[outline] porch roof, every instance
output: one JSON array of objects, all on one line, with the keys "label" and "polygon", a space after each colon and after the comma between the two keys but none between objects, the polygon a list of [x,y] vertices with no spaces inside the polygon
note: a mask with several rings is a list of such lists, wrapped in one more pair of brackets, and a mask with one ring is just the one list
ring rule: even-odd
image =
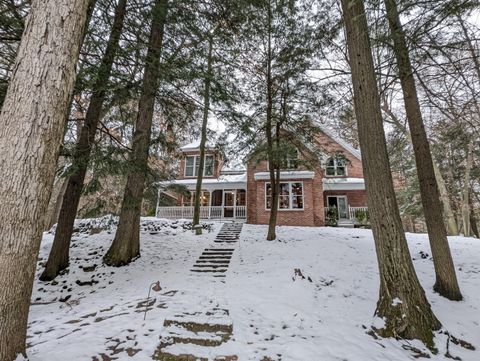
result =
[{"label": "porch roof", "polygon": [[334,190],[365,190],[365,183],[363,178],[354,178],[346,177],[344,178],[323,178],[323,187],[325,191]]},{"label": "porch roof", "polygon": [[[242,174],[222,175],[217,178],[204,178],[202,181],[202,188],[207,190],[226,189],[246,189],[247,185],[247,177],[246,173]],[[197,178],[191,178],[189,179],[183,179],[160,182],[159,184],[162,186],[166,186],[172,184],[183,185],[192,190],[196,187]]]}]

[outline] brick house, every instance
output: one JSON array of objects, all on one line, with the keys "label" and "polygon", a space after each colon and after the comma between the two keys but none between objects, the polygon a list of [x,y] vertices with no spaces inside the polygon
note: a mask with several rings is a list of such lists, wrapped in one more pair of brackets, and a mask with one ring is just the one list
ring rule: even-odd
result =
[{"label": "brick house", "polygon": [[[280,174],[280,191],[277,224],[297,226],[320,226],[325,225],[326,208],[335,206],[339,225],[349,226],[355,223],[355,214],[359,209],[366,210],[367,201],[360,152],[335,136],[323,127],[321,132],[316,135],[313,147],[320,149],[321,156],[308,168],[300,162],[306,150],[302,149],[291,156]],[[207,146],[201,198],[201,219],[231,219],[244,220],[248,223],[257,224],[268,224],[271,200],[268,161],[247,156],[246,169],[226,170],[223,153],[212,146]],[[199,156],[199,141],[181,147],[180,169],[176,180],[162,183],[158,193],[172,197],[173,206],[157,206],[157,217],[166,218],[192,218]],[[190,191],[190,195],[171,194],[164,187],[172,184],[184,186]]]}]

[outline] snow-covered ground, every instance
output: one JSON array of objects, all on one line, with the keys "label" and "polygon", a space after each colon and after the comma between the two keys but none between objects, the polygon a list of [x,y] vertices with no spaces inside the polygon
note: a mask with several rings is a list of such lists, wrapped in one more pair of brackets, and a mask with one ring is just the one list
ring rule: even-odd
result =
[{"label": "snow-covered ground", "polygon": [[[378,274],[372,234],[367,230],[332,228],[278,227],[278,241],[265,242],[266,226],[244,225],[239,242],[228,246],[235,249],[225,278],[214,278],[211,274],[191,273],[190,269],[204,249],[213,246],[213,240],[223,224],[213,223],[210,231],[198,237],[185,227],[185,222],[175,222],[145,218],[141,237],[142,256],[127,267],[115,268],[102,265],[101,259],[114,236],[114,225],[100,233],[88,232],[88,227],[75,235],[71,251],[72,262],[68,273],[59,277],[53,282],[35,282],[29,321],[28,352],[31,361],[90,360],[151,360],[160,342],[165,318],[179,312],[197,312],[213,307],[227,310],[233,323],[232,339],[221,346],[226,353],[238,355],[238,360],[333,361],[414,360],[418,354],[412,351],[412,347],[425,351],[435,360],[445,360],[447,336],[439,333],[436,338],[437,355],[430,354],[420,343],[405,340],[375,339],[366,333],[371,324],[378,294]],[[451,302],[432,292],[434,277],[427,236],[422,234],[408,234],[409,245],[417,272],[437,316],[452,335],[471,343],[477,348],[474,352],[449,342],[449,353],[466,361],[480,361],[480,240],[452,236],[450,244],[465,301]],[[40,254],[39,264],[45,261],[53,239],[53,234],[45,233]],[[153,292],[147,305],[146,298],[150,284],[160,280],[161,292]],[[144,322],[145,305],[149,309]]]}]

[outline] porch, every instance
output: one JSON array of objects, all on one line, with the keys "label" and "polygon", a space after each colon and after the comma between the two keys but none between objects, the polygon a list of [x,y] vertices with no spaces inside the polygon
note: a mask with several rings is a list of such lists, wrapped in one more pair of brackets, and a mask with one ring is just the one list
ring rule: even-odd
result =
[{"label": "porch", "polygon": [[[200,219],[225,220],[246,220],[246,206],[240,206],[237,205],[233,206],[200,206]],[[157,207],[156,217],[160,218],[175,219],[189,219],[193,218],[194,208],[193,206],[169,206],[165,207]]]},{"label": "porch", "polygon": [[334,205],[324,208],[325,216],[326,221],[328,217],[328,213],[332,208],[336,208],[336,218],[338,226],[346,226],[350,225],[352,226],[360,224],[368,224],[368,207],[355,207],[347,206],[340,204],[338,208]]}]

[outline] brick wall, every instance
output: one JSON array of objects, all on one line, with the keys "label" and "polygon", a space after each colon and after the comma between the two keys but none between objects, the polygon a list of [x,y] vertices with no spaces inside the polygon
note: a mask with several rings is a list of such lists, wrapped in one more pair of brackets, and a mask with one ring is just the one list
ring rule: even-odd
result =
[{"label": "brick wall", "polygon": [[[279,210],[277,217],[277,225],[321,226],[324,225],[325,214],[324,209],[326,202],[326,195],[343,195],[347,196],[347,201],[350,206],[355,207],[366,206],[366,192],[363,190],[339,191],[323,191],[323,179],[325,175],[325,171],[320,166],[313,170],[315,174],[313,179],[309,179],[287,180],[303,182],[304,202],[304,210]],[[268,224],[270,211],[265,209],[265,184],[269,181],[255,181],[254,176],[256,172],[268,172],[268,165],[267,161],[259,161],[251,158],[247,165],[247,222],[255,224]],[[349,161],[347,165],[347,177],[363,178],[363,171],[361,161],[347,150],[324,133],[317,134],[316,140],[321,151],[326,154],[333,154],[337,152],[342,152]]]},{"label": "brick wall", "polygon": [[367,206],[367,195],[365,190],[347,190],[343,191],[325,191],[323,196],[324,204],[327,204],[327,196],[347,196],[347,205],[353,207],[363,207]]},{"label": "brick wall", "polygon": [[[214,155],[214,169],[213,176],[204,176],[204,178],[217,178],[220,176],[220,172],[223,166],[224,162],[223,157],[220,152],[211,150],[206,150],[204,155]],[[185,177],[185,161],[186,161],[185,157],[188,155],[198,155],[201,153],[198,151],[188,151],[186,152],[182,152],[180,162],[179,169],[179,173],[177,179],[186,179],[197,178],[195,177]]]}]

